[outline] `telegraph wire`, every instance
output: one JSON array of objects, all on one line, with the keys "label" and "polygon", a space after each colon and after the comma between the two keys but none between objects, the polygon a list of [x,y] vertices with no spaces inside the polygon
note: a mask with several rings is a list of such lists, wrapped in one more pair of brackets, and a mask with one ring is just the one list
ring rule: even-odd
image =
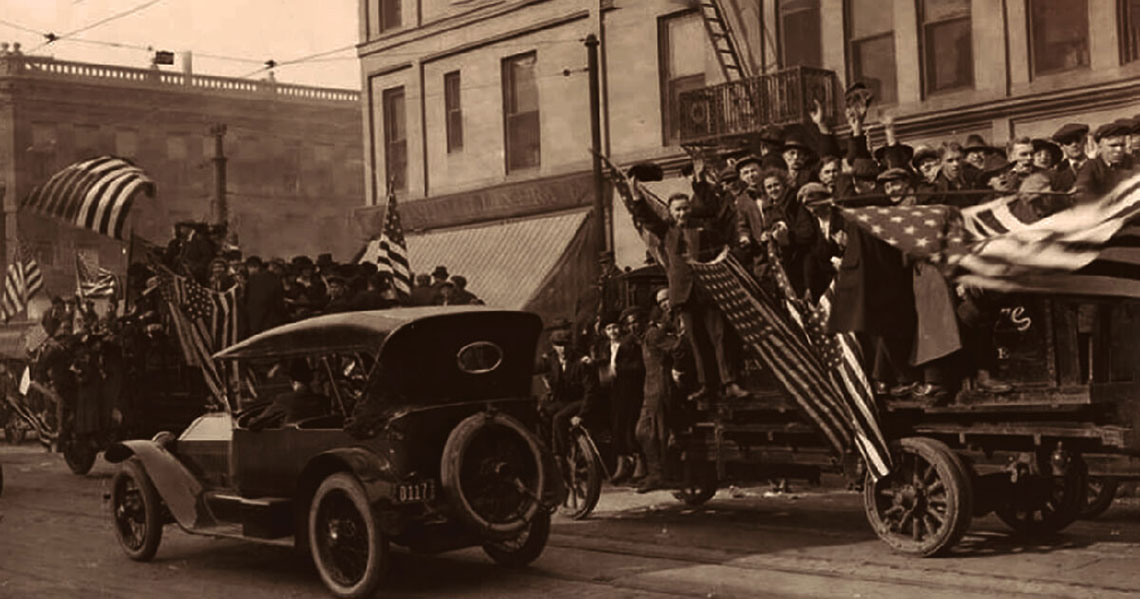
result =
[{"label": "telegraph wire", "polygon": [[34,34],[41,38],[44,34],[44,32],[37,30],[9,21],[0,18],[0,23],[9,27],[28,33]]},{"label": "telegraph wire", "polygon": [[136,13],[162,1],[163,0],[149,0],[123,12],[120,12],[85,26],[62,35],[58,35],[52,32],[48,32],[42,35],[48,40],[31,51],[34,52],[50,44],[63,39],[71,38],[76,35],[90,30],[112,21],[117,20]]}]

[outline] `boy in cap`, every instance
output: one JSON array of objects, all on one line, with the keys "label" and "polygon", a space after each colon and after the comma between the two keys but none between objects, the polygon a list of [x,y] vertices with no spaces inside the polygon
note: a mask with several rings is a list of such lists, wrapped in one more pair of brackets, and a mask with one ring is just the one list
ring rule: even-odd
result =
[{"label": "boy in cap", "polygon": [[559,458],[558,463],[562,465],[569,446],[569,433],[572,426],[578,426],[598,412],[600,399],[599,386],[596,370],[581,359],[581,355],[571,347],[571,335],[569,329],[556,329],[550,333],[550,350],[541,356],[536,366],[535,372],[542,375],[547,391],[540,401],[539,412],[544,417],[542,421],[549,429],[544,437],[551,440],[554,454]]},{"label": "boy in cap", "polygon": [[1078,172],[1075,184],[1076,203],[1091,202],[1109,192],[1118,184],[1134,173],[1134,165],[1131,157],[1126,152],[1126,140],[1132,131],[1130,123],[1116,121],[1099,126],[1094,135],[1094,139],[1097,143],[1097,156],[1087,161]]},{"label": "boy in cap", "polygon": [[1057,143],[1065,155],[1056,168],[1057,174],[1054,180],[1054,187],[1060,191],[1068,191],[1074,186],[1078,171],[1088,159],[1085,152],[1086,141],[1089,130],[1088,125],[1070,123],[1064,125],[1052,135],[1052,140]]}]

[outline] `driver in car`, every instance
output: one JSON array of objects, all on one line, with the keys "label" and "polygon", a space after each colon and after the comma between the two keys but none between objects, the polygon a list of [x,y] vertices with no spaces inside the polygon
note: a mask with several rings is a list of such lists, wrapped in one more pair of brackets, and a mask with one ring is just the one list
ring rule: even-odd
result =
[{"label": "driver in car", "polygon": [[287,374],[291,383],[291,390],[277,395],[264,411],[252,418],[248,426],[251,431],[278,427],[313,417],[322,415],[326,413],[327,398],[312,390],[313,372],[304,359],[294,359],[287,366]]}]

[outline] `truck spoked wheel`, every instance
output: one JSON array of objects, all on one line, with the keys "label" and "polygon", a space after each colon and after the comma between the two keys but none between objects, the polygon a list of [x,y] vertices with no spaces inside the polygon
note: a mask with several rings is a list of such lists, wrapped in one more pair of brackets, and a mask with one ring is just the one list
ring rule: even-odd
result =
[{"label": "truck spoked wheel", "polygon": [[545,510],[541,500],[547,475],[541,447],[536,437],[517,420],[505,414],[480,413],[467,418],[453,429],[444,447],[441,465],[441,483],[452,509],[457,517],[485,537],[498,540],[513,539],[526,530],[541,511]]},{"label": "truck spoked wheel", "polygon": [[1119,480],[1113,477],[1089,476],[1085,504],[1080,513],[1080,519],[1093,519],[1103,514],[1111,505],[1115,499],[1119,485]]},{"label": "truck spoked wheel", "polygon": [[869,521],[877,535],[894,550],[911,555],[931,556],[949,549],[960,540],[970,523],[973,507],[973,492],[969,471],[954,452],[941,442],[930,438],[915,437],[902,439],[892,444],[893,469],[890,475],[875,481],[869,475],[864,485],[864,506]]},{"label": "truck spoked wheel", "polygon": [[999,518],[1017,533],[1033,535],[1053,533],[1062,530],[1077,519],[1085,505],[1088,488],[1087,467],[1077,455],[1062,476],[1035,474],[1025,476],[1013,485],[1010,502],[994,511]]}]

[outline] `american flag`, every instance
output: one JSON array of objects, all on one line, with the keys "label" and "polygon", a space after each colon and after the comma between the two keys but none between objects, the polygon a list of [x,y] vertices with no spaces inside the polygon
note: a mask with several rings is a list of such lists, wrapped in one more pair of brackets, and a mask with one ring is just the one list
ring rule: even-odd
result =
[{"label": "american flag", "polygon": [[[785,273],[777,267],[779,287],[785,298],[783,302],[759,285],[748,271],[726,251],[710,263],[690,262],[701,289],[706,290],[729,322],[751,350],[749,359],[760,360],[758,366],[770,371],[785,393],[817,427],[836,452],[844,456],[853,448],[860,453],[876,478],[888,475],[891,465],[887,443],[881,430],[877,408],[868,382],[862,369],[858,344],[851,335],[831,335],[824,332],[831,295],[818,308],[796,298]],[[603,163],[627,207],[632,201],[648,201],[651,209],[658,211],[664,208],[660,200],[638,183],[625,177],[615,165],[603,156]],[[639,232],[658,262],[666,263],[657,238],[635,220]],[[779,260],[771,255],[771,264],[779,264]],[[635,200],[634,194],[641,194],[642,200]]]},{"label": "american flag", "polygon": [[185,362],[190,365],[200,367],[207,385],[219,402],[224,401],[224,381],[222,373],[212,358],[213,354],[237,342],[240,330],[242,312],[237,304],[239,288],[235,285],[225,292],[217,292],[204,287],[192,279],[166,271],[162,275],[161,295],[167,305],[171,326],[176,332]]},{"label": "american flag", "polygon": [[139,168],[127,160],[111,156],[103,156],[73,164],[56,173],[48,181],[34,189],[21,203],[22,208],[121,240],[125,222],[136,196],[140,191],[153,198],[155,191],[154,182]]},{"label": "american flag", "polygon": [[100,266],[97,253],[88,250],[80,249],[76,251],[76,266],[77,294],[82,298],[110,297],[118,295],[120,286],[116,275],[109,270]]},{"label": "american flag", "polygon": [[394,193],[389,189],[385,214],[385,221],[380,236],[369,241],[358,261],[359,263],[368,262],[376,264],[379,272],[391,273],[394,289],[402,296],[410,295],[412,282],[406,242],[397,207],[397,201]]},{"label": "american flag", "polygon": [[27,308],[28,300],[43,288],[43,278],[37,261],[22,245],[18,245],[12,261],[7,268],[3,297],[0,301],[0,313],[5,323]]},{"label": "american flag", "polygon": [[1140,225],[1135,223],[1140,212],[1140,175],[1136,175],[1097,200],[1072,207],[1035,221],[1022,219],[1016,205],[1033,197],[1016,195],[999,198],[985,204],[960,210],[944,206],[929,206],[845,209],[845,218],[907,254],[929,260],[943,267],[950,278],[967,285],[1009,292],[1071,293],[1140,298]]}]

